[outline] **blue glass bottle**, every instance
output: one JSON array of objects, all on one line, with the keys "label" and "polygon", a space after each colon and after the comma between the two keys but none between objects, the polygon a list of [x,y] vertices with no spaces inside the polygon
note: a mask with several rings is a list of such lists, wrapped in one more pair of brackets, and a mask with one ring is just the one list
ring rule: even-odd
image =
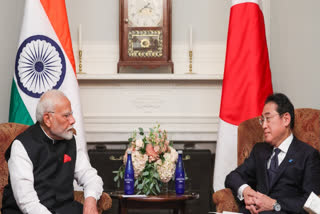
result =
[{"label": "blue glass bottle", "polygon": [[178,160],[176,165],[175,176],[175,187],[176,193],[177,195],[181,195],[184,194],[185,186],[185,175],[184,168],[183,164],[182,155],[183,152],[180,149],[178,152]]},{"label": "blue glass bottle", "polygon": [[127,161],[124,176],[124,189],[125,195],[133,195],[134,193],[134,171],[132,162],[131,151],[128,151],[127,154]]}]

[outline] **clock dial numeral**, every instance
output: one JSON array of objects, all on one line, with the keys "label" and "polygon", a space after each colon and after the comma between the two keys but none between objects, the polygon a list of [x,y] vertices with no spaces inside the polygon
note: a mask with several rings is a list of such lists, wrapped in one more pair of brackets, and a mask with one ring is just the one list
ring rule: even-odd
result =
[{"label": "clock dial numeral", "polygon": [[163,7],[163,1],[161,0],[128,0],[128,10],[129,26],[132,27],[157,27],[162,26],[163,19],[162,15]]}]

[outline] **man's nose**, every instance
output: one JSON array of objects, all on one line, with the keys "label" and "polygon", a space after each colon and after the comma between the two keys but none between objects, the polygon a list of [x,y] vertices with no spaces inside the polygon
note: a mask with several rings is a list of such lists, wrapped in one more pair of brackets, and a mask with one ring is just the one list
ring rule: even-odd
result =
[{"label": "man's nose", "polygon": [[70,115],[69,120],[70,125],[73,125],[75,123],[75,119],[73,115]]},{"label": "man's nose", "polygon": [[263,130],[264,129],[267,128],[267,121],[265,120],[263,120],[262,125]]}]

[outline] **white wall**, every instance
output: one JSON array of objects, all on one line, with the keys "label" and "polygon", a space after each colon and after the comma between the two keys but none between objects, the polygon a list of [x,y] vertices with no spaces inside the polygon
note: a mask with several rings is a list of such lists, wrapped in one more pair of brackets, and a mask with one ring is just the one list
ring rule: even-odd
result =
[{"label": "white wall", "polygon": [[270,19],[271,23],[271,48],[270,52],[272,77],[274,90],[287,94],[292,101],[296,108],[303,107],[320,108],[320,98],[319,94],[320,90],[320,52],[320,24],[319,26],[320,15],[319,11],[320,5],[320,0],[308,0],[304,1],[298,0],[275,0],[271,2],[271,15]]},{"label": "white wall", "polygon": [[[227,28],[229,15],[229,2],[224,0],[172,0],[172,31],[173,43],[184,41],[187,39],[188,28],[190,24],[193,26],[194,36],[194,42],[219,41],[226,41]],[[70,28],[73,40],[77,40],[77,29],[80,22],[82,24],[84,41],[113,41],[118,43],[118,38],[119,30],[118,26],[119,20],[119,0],[66,0],[69,19]]]},{"label": "white wall", "polygon": [[0,36],[0,123],[8,121],[9,103],[10,98],[11,86],[13,74],[15,61],[15,57],[17,48],[22,17],[24,6],[24,1],[20,0],[2,0],[0,3],[0,27],[1,31]]},{"label": "white wall", "polygon": [[[320,30],[318,21],[320,17],[318,11],[320,1],[316,0],[303,1],[299,0],[270,0],[270,39],[271,43],[270,58],[274,90],[283,92],[289,95],[296,107],[307,107],[320,108],[320,100],[317,96],[320,89],[319,83],[320,78],[319,65]],[[173,0],[173,43],[185,43],[189,23],[193,24],[195,43],[218,42],[225,42],[226,38],[229,12],[229,1],[223,0]],[[88,41],[118,42],[118,0],[66,0],[72,39],[77,41],[77,28],[80,22],[83,26],[83,36],[84,42]],[[16,51],[21,24],[24,4],[23,0],[0,1],[0,67],[0,122],[6,122],[8,118],[9,100]]]}]

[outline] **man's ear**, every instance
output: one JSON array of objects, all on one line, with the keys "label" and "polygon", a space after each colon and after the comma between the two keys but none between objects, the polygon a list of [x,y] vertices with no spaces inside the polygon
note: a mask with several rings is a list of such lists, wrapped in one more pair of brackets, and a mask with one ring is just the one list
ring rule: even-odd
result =
[{"label": "man's ear", "polygon": [[282,117],[285,125],[286,127],[290,126],[291,119],[291,115],[287,112],[285,113],[284,113]]},{"label": "man's ear", "polygon": [[51,117],[49,113],[45,113],[43,116],[43,122],[45,126],[50,127],[51,127],[52,121],[51,122]]}]

